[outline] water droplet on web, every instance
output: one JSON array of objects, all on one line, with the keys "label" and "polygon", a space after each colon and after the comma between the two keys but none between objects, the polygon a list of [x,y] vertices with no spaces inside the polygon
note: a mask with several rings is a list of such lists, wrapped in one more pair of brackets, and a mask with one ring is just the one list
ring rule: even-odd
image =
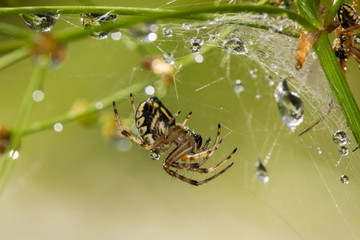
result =
[{"label": "water droplet on web", "polygon": [[349,177],[346,175],[342,175],[340,179],[342,183],[347,184],[349,183]]},{"label": "water droplet on web", "polygon": [[201,47],[204,43],[204,39],[203,41],[202,37],[191,37],[190,40],[190,52],[196,54],[200,52]]},{"label": "water droplet on web", "polygon": [[19,155],[19,152],[16,150],[11,150],[9,153],[10,158],[14,160],[18,159]]},{"label": "water droplet on web", "polygon": [[163,28],[163,36],[168,37],[172,37],[172,29],[168,28]]},{"label": "water droplet on web", "polygon": [[156,40],[157,38],[157,34],[152,32],[153,33],[148,34],[147,36],[147,40],[150,42],[152,42]]},{"label": "water droplet on web", "polygon": [[237,55],[242,55],[247,53],[248,51],[248,50],[245,45],[242,38],[234,37],[236,38],[226,39],[223,42],[223,46],[225,50],[232,54]]},{"label": "water droplet on web", "polygon": [[253,78],[257,78],[257,73],[256,75],[257,69],[253,69],[255,70],[250,70],[250,72],[249,72],[251,77]]},{"label": "water droplet on web", "polygon": [[219,34],[209,34],[209,38],[208,41],[211,42],[215,40],[217,37],[218,39]]},{"label": "water droplet on web", "polygon": [[61,123],[58,123],[54,124],[54,125],[53,129],[54,127],[54,131],[59,132],[61,132],[63,129],[63,125]]},{"label": "water droplet on web", "polygon": [[182,26],[183,29],[186,30],[190,30],[191,24],[187,23],[183,23]]},{"label": "water droplet on web", "polygon": [[273,86],[274,85],[274,81],[271,75],[266,75],[265,78],[267,79],[269,86]]},{"label": "water droplet on web", "polygon": [[145,93],[148,95],[153,95],[155,92],[155,88],[152,86],[150,85],[145,88]]},{"label": "water droplet on web", "polygon": [[103,108],[103,103],[101,101],[97,101],[95,104],[96,109],[100,109],[99,110]]},{"label": "water droplet on web", "polygon": [[[80,14],[81,18],[82,25],[83,25],[85,30],[91,30],[96,27],[100,26],[107,23],[114,22],[117,16],[117,15],[110,14],[108,13],[104,14],[94,13],[88,13],[86,14]],[[101,31],[97,32],[92,32],[88,35],[91,37],[98,40],[105,39],[109,35],[110,31]]]},{"label": "water droplet on web", "polygon": [[158,27],[157,24],[150,24],[150,31],[153,32],[157,32],[158,31]]},{"label": "water droplet on web", "polygon": [[198,54],[195,56],[195,62],[200,63],[202,63],[204,59],[202,55]]},{"label": "water droplet on web", "polygon": [[356,34],[355,36],[354,34],[353,40],[355,45],[360,45],[360,34]]},{"label": "water droplet on web", "polygon": [[322,154],[322,151],[320,147],[318,147],[317,150],[318,154]]},{"label": "water droplet on web", "polygon": [[122,36],[122,34],[119,30],[118,32],[114,32],[110,34],[111,38],[114,40],[120,40]]},{"label": "water droplet on web", "polygon": [[284,29],[283,28],[281,25],[273,24],[270,26],[275,30],[279,32],[280,32]]},{"label": "water droplet on web", "polygon": [[155,151],[151,151],[149,156],[151,156],[149,157],[153,160],[159,160],[160,158],[160,154],[159,153]]},{"label": "water droplet on web", "polygon": [[262,161],[258,161],[256,171],[256,177],[264,183],[267,183],[269,181],[269,177],[267,171],[265,167],[261,162]]},{"label": "water droplet on web", "polygon": [[36,32],[43,32],[50,31],[52,27],[53,27],[60,15],[59,14],[47,13],[30,13],[26,14],[20,14],[20,16],[24,21],[28,27],[32,30]]},{"label": "water droplet on web", "polygon": [[130,140],[126,138],[124,139],[118,139],[116,142],[116,148],[120,151],[122,152],[126,152],[130,150],[132,146],[132,144]]},{"label": "water droplet on web", "polygon": [[256,94],[255,98],[256,96],[256,99],[260,99],[261,97],[261,95],[260,94]]},{"label": "water droplet on web", "polygon": [[288,86],[287,81],[285,80],[280,82],[278,86],[276,87],[275,92],[275,98],[278,104],[279,112],[283,122],[294,132],[296,128],[303,120],[303,116],[304,112],[302,105],[302,101],[297,93],[292,92]]},{"label": "water droplet on web", "polygon": [[245,88],[244,87],[242,82],[240,81],[242,80],[236,80],[233,84],[233,88],[235,93],[238,94],[244,91]]},{"label": "water droplet on web", "polygon": [[163,54],[164,62],[170,64],[174,64],[174,59],[173,54],[169,53],[165,53]]},{"label": "water droplet on web", "polygon": [[339,152],[340,154],[345,156],[348,155],[348,148],[344,146],[342,146],[341,148],[340,146]]},{"label": "water droplet on web", "polygon": [[347,136],[345,132],[341,130],[339,130],[334,133],[332,138],[334,143],[339,146],[343,146],[349,143],[348,142]]},{"label": "water droplet on web", "polygon": [[32,95],[34,101],[39,102],[43,101],[44,97],[45,96],[43,91],[39,90],[35,90]]}]

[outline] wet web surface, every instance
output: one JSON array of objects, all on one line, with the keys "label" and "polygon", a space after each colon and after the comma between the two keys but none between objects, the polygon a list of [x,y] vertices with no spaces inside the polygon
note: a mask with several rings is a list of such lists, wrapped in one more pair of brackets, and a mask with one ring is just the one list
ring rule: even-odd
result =
[{"label": "wet web surface", "polygon": [[[234,145],[240,150],[234,157],[236,163],[233,168],[219,178],[226,178],[231,187],[254,199],[263,211],[267,211],[285,227],[292,238],[308,239],[314,236],[324,237],[341,236],[345,239],[360,239],[359,225],[360,221],[359,193],[360,179],[359,151],[351,152],[357,145],[346,123],[337,103],[333,102],[331,113],[318,125],[302,136],[297,136],[328,112],[328,106],[333,100],[332,95],[320,66],[314,53],[310,52],[304,66],[300,71],[296,71],[294,57],[297,45],[297,39],[282,32],[284,28],[299,29],[295,24],[287,20],[266,15],[238,14],[230,14],[216,17],[212,21],[158,22],[137,25],[135,29],[121,29],[110,34],[104,41],[118,41],[130,48],[134,45],[134,51],[156,54],[175,70],[166,84],[170,86],[166,89],[158,81],[165,81],[164,75],[160,76],[147,74],[152,83],[134,98],[137,104],[152,94],[165,99],[163,103],[174,113],[181,109],[183,118],[188,110],[194,113],[188,124],[190,128],[206,135],[215,136],[217,122],[222,123],[223,150],[220,157],[225,156]],[[145,67],[134,66],[126,73],[129,85],[140,80]],[[59,16],[58,21],[66,22],[68,28],[81,27],[78,17],[70,16]],[[142,151],[123,140],[120,151]],[[155,6],[170,8],[181,4],[177,0],[164,2]],[[105,62],[110,51],[104,47],[102,58]],[[267,27],[267,29],[249,27],[251,23]],[[60,123],[54,130],[62,132],[63,127]],[[113,88],[123,87],[123,83],[114,83]],[[235,194],[233,198],[241,204],[241,198]],[[287,96],[279,97],[279,92],[275,95],[276,89]],[[263,216],[260,211],[255,213],[259,219]],[[160,74],[167,74],[169,69],[165,68]],[[287,87],[282,86],[283,80],[287,81]],[[38,93],[35,100],[44,97]],[[131,119],[126,123],[131,127]],[[209,120],[200,122],[204,117]],[[298,116],[291,115],[295,111]],[[128,113],[120,113],[126,117]],[[197,76],[195,80],[190,76]]]}]

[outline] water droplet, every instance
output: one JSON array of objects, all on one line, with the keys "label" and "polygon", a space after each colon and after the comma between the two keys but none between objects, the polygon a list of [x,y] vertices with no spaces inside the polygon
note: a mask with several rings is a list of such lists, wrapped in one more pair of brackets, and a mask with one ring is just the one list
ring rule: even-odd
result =
[{"label": "water droplet", "polygon": [[145,88],[145,93],[148,95],[153,95],[155,92],[155,88],[152,86],[150,85]]},{"label": "water droplet", "polygon": [[118,150],[122,152],[126,152],[130,150],[132,146],[132,144],[130,140],[126,138],[121,138],[116,141],[116,147]]},{"label": "water droplet", "polygon": [[256,75],[257,69],[253,69],[255,70],[250,70],[250,72],[249,72],[251,77],[253,78],[257,78],[257,73]]},{"label": "water droplet", "polygon": [[215,40],[215,39],[219,37],[219,34],[209,34],[209,38],[208,41],[211,42]]},{"label": "water droplet", "polygon": [[159,160],[160,158],[160,154],[156,151],[151,151],[150,154],[150,158],[153,160]]},{"label": "water droplet", "polygon": [[150,31],[153,32],[157,32],[158,31],[158,27],[157,24],[150,24]]},{"label": "water droplet", "polygon": [[281,32],[283,29],[284,28],[280,25],[276,24],[272,24],[271,27],[275,30],[279,32]]},{"label": "water droplet", "polygon": [[190,30],[191,26],[191,24],[187,23],[183,23],[182,26],[183,29],[186,30]]},{"label": "water droplet", "polygon": [[293,131],[295,131],[296,127],[303,121],[303,117],[304,111],[302,107],[302,101],[298,95],[297,93],[292,92],[289,88],[286,80],[285,80],[281,82],[280,82],[275,91],[275,98],[278,104],[278,106],[279,112],[283,122]]},{"label": "water droplet", "polygon": [[9,153],[10,158],[14,160],[18,159],[19,155],[19,152],[17,150],[13,151],[15,150],[11,150]]},{"label": "water droplet", "polygon": [[202,55],[199,54],[195,56],[195,62],[200,63],[202,63],[204,59]]},{"label": "water droplet", "polygon": [[256,99],[260,99],[261,97],[261,95],[260,94],[256,94]]},{"label": "water droplet", "polygon": [[349,183],[349,177],[346,175],[342,175],[340,179],[342,183],[347,184]]},{"label": "water droplet", "polygon": [[97,101],[95,104],[96,109],[98,109],[99,110],[103,108],[103,103],[101,101]]},{"label": "water droplet", "polygon": [[358,35],[354,35],[353,40],[355,45],[360,45],[360,34],[356,34]]},{"label": "water droplet", "polygon": [[150,32],[147,36],[147,38],[148,42],[152,42],[156,40],[157,38],[157,34],[153,32],[151,34]]},{"label": "water droplet", "polygon": [[264,183],[267,183],[269,181],[269,177],[267,171],[265,167],[261,162],[262,161],[258,161],[256,171],[256,177]]},{"label": "water droplet", "polygon": [[322,154],[322,151],[320,147],[318,147],[317,150],[318,154]]},{"label": "water droplet", "polygon": [[236,38],[227,39],[223,41],[223,45],[224,49],[232,54],[239,55],[247,54],[248,50],[245,45],[242,38],[234,37]]},{"label": "water droplet", "polygon": [[164,60],[164,62],[170,64],[174,64],[174,59],[173,54],[169,53],[165,53],[163,54]]},{"label": "water droplet", "polygon": [[119,30],[118,32],[112,32],[110,35],[113,40],[120,40],[122,36],[122,34]]},{"label": "water droplet", "polygon": [[[94,13],[88,13],[86,14],[80,14],[81,18],[81,21],[83,25],[85,30],[91,30],[95,27],[101,26],[103,24],[114,22],[117,16],[117,15],[110,14],[108,13],[104,14]],[[98,40],[105,39],[109,35],[110,31],[101,31],[97,32],[92,32],[88,35],[91,37]]]},{"label": "water droplet", "polygon": [[166,28],[163,28],[162,32],[163,30],[163,35],[166,37],[172,37],[172,29],[168,28],[164,27]]},{"label": "water droplet", "polygon": [[342,146],[341,148],[340,146],[339,152],[340,154],[345,156],[348,155],[348,148],[344,146]]},{"label": "water droplet", "polygon": [[32,30],[36,32],[43,32],[50,31],[52,27],[53,27],[60,15],[59,14],[47,13],[30,13],[26,14],[20,14],[20,16],[24,21],[28,27]]},{"label": "water droplet", "polygon": [[273,86],[274,85],[274,81],[271,75],[266,75],[265,78],[267,79],[269,86]]},{"label": "water droplet", "polygon": [[339,146],[343,146],[349,143],[348,142],[347,136],[345,132],[341,130],[339,130],[334,133],[332,138],[334,143]]},{"label": "water droplet", "polygon": [[43,101],[44,97],[45,96],[43,91],[39,90],[35,90],[32,95],[34,101],[39,102]]},{"label": "water droplet", "polygon": [[202,38],[203,37],[191,37],[190,40],[190,52],[195,54],[199,53],[202,45],[203,45],[204,41]]},{"label": "water droplet", "polygon": [[63,129],[63,125],[61,123],[58,123],[54,124],[54,130],[57,132],[61,132]]},{"label": "water droplet", "polygon": [[235,93],[238,94],[244,91],[245,88],[244,87],[242,82],[240,81],[242,80],[236,80],[233,84],[233,88]]}]

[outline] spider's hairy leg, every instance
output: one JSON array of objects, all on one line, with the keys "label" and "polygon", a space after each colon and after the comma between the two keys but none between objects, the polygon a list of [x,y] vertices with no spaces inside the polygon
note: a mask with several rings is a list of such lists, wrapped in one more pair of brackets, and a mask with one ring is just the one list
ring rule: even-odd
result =
[{"label": "spider's hairy leg", "polygon": [[192,115],[192,111],[191,113],[190,111],[184,120],[181,124],[182,127],[184,127],[191,116]]},{"label": "spider's hairy leg", "polygon": [[132,93],[130,93],[130,99],[132,106],[134,114],[135,117],[136,114],[136,107]]},{"label": "spider's hairy leg", "polygon": [[193,180],[177,173],[169,168],[169,166],[164,164],[163,167],[166,172],[170,175],[179,179],[181,179],[180,180],[195,186],[198,186],[208,182],[219,176],[228,170],[233,164],[234,163],[232,163],[219,172],[212,176],[203,180],[199,181]]},{"label": "spider's hairy leg", "polygon": [[[190,171],[202,173],[209,173],[215,170],[221,166],[225,163],[234,155],[237,150],[237,148],[235,148],[231,154],[225,159],[217,164],[216,166],[208,168],[198,168],[201,166],[197,163],[190,164],[174,162],[172,163],[172,167],[174,167],[180,169],[186,169],[184,170]],[[233,164],[232,162],[231,164]]]},{"label": "spider's hairy leg", "polygon": [[128,138],[132,141],[136,143],[147,150],[153,150],[153,148],[152,147],[147,145],[141,140],[137,138],[132,135],[127,131],[124,128],[120,120],[116,106],[115,101],[113,101],[113,108],[117,122],[119,126],[121,134]]},{"label": "spider's hairy leg", "polygon": [[360,50],[358,48],[351,46],[350,49],[350,53],[353,58],[360,64]]},{"label": "spider's hairy leg", "polygon": [[168,125],[171,125],[179,115],[181,112],[182,111],[177,111],[179,112],[175,113],[173,117],[169,120]]}]

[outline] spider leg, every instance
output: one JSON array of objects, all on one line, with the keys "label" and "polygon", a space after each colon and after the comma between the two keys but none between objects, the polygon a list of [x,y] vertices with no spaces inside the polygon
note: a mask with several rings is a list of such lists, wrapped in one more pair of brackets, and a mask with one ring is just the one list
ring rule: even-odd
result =
[{"label": "spider leg", "polygon": [[130,93],[130,99],[132,106],[134,114],[135,117],[136,114],[136,107],[134,101],[134,99],[132,93]]},{"label": "spider leg", "polygon": [[189,164],[184,163],[186,164],[176,162],[172,162],[172,164],[171,166],[179,169],[183,169],[189,171],[197,172],[202,173],[209,173],[215,170],[219,167],[221,166],[229,160],[235,153],[237,149],[236,147],[231,154],[225,159],[217,164],[216,166],[208,168],[198,168],[201,166],[197,163]]},{"label": "spider leg", "polygon": [[180,125],[181,127],[185,127],[186,124],[190,117],[191,117],[192,113],[193,112],[189,112],[185,119],[184,120]]},{"label": "spider leg", "polygon": [[152,147],[147,145],[141,140],[132,135],[127,131],[124,129],[122,124],[121,123],[116,106],[115,101],[113,101],[113,107],[116,119],[120,129],[122,135],[123,135],[147,150],[153,150],[153,148]]},{"label": "spider leg", "polygon": [[339,62],[341,69],[343,73],[344,75],[346,71],[346,60],[348,59],[339,59]]},{"label": "spider leg", "polygon": [[360,50],[358,48],[351,46],[350,49],[350,53],[353,58],[360,64]]},{"label": "spider leg", "polygon": [[169,168],[171,166],[164,164],[163,166],[164,170],[171,176],[175,177],[183,181],[192,185],[198,186],[208,182],[219,176],[229,169],[233,164],[234,163],[232,163],[219,172],[212,176],[203,180],[199,181],[194,180],[186,177],[177,173]]}]

